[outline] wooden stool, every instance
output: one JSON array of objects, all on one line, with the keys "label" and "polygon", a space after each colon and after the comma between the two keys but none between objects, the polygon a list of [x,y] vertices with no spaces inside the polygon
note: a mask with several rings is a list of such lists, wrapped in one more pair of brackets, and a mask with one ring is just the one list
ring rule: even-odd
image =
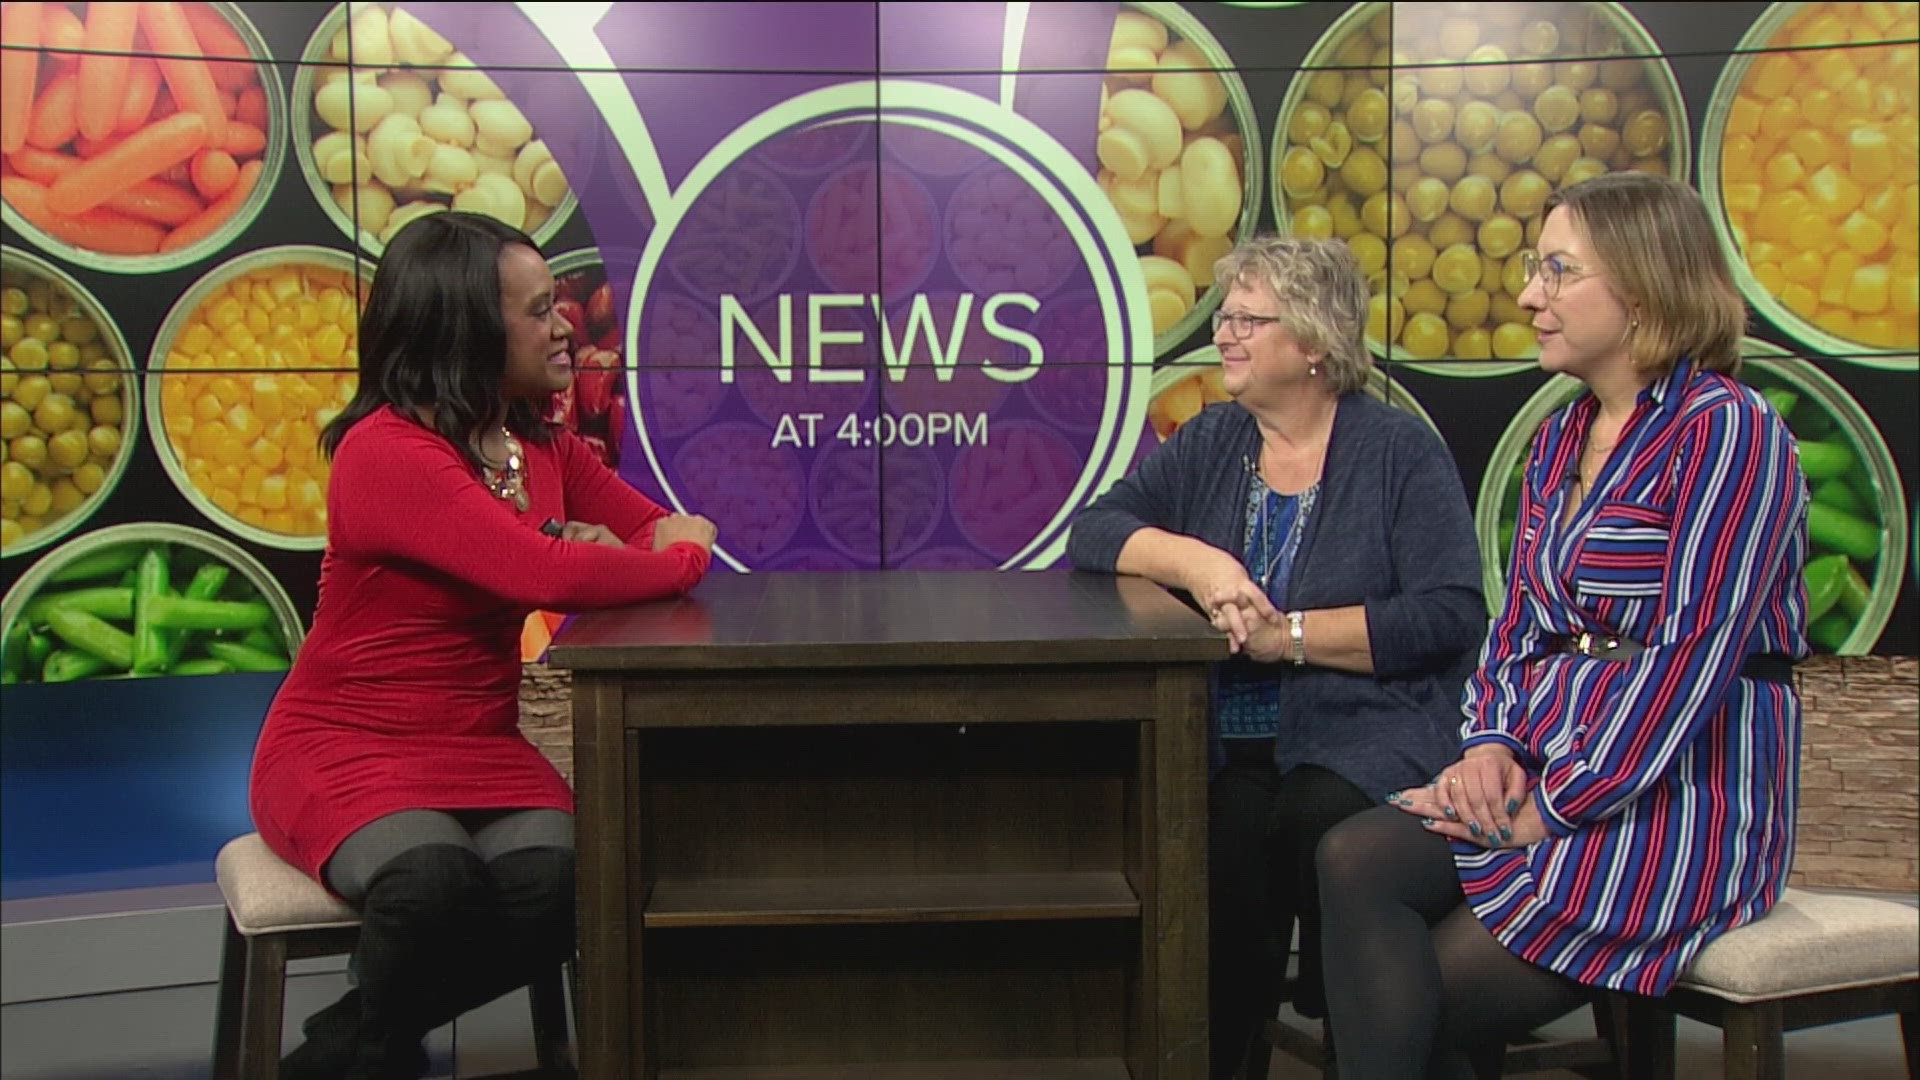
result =
[{"label": "wooden stool", "polygon": [[[358,941],[359,915],[307,876],[279,859],[256,833],[226,843],[216,859],[216,874],[227,908],[215,1031],[214,1080],[276,1080],[281,1051],[286,965],[291,960],[351,953]],[[567,1061],[567,1024],[558,968],[537,978],[529,987],[539,1075],[556,1077],[572,1074]]]},{"label": "wooden stool", "polygon": [[1627,1050],[1631,1077],[1667,1080],[1674,1075],[1675,1014],[1719,1027],[1723,1031],[1724,1075],[1730,1080],[1782,1080],[1785,1032],[1892,1013],[1900,1015],[1908,1077],[1920,1067],[1920,913],[1913,905],[1888,899],[1787,889],[1779,903],[1761,920],[1726,933],[1705,948],[1664,999],[1631,998]]}]

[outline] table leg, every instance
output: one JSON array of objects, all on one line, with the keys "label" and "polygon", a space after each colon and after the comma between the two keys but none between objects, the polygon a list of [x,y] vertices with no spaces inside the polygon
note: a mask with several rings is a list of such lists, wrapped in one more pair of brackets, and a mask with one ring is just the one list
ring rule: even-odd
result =
[{"label": "table leg", "polygon": [[630,910],[627,873],[629,842],[626,809],[626,755],[619,679],[576,673],[573,684],[573,702],[578,910],[580,929],[581,985],[578,1026],[580,1076],[585,1080],[639,1080],[632,1066],[630,1036],[633,1015],[628,966]]},{"label": "table leg", "polygon": [[1160,671],[1153,731],[1153,763],[1150,792],[1142,792],[1157,820],[1149,852],[1155,893],[1150,917],[1143,918],[1143,947],[1155,955],[1146,969],[1156,973],[1155,1034],[1159,1080],[1199,1080],[1207,1074],[1209,1047],[1207,965],[1208,932],[1206,843],[1206,722],[1207,690],[1204,670],[1181,666]]}]

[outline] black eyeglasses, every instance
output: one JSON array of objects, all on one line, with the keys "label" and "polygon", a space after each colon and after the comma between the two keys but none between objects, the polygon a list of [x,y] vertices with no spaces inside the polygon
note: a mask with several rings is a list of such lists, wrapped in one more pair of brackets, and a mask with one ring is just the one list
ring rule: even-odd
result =
[{"label": "black eyeglasses", "polygon": [[1239,313],[1232,313],[1216,310],[1211,315],[1211,326],[1216,334],[1223,325],[1230,327],[1230,336],[1235,340],[1244,340],[1252,336],[1260,327],[1281,321],[1279,317]]},{"label": "black eyeglasses", "polygon": [[1563,259],[1557,255],[1543,257],[1537,252],[1529,250],[1520,253],[1522,271],[1528,283],[1540,276],[1545,294],[1549,299],[1557,298],[1568,279],[1576,280],[1593,275],[1578,264]]}]

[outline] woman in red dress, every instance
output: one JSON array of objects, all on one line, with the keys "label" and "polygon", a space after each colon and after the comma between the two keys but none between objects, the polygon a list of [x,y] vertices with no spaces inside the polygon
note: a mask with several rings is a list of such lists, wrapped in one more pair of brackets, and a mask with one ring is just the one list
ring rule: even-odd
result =
[{"label": "woman in red dress", "polygon": [[273,705],[254,753],[250,807],[258,830],[272,850],[360,910],[363,928],[352,963],[358,985],[306,1023],[307,1041],[281,1064],[283,1078],[416,1079],[427,1066],[421,1041],[428,1031],[527,982],[574,950],[572,799],[568,784],[518,730],[519,630],[530,611],[606,608],[687,592],[707,570],[715,527],[703,517],[670,514],[620,481],[577,436],[542,423],[539,408],[570,382],[566,319],[556,313],[553,276],[525,234],[482,215],[449,212],[417,220],[387,246],[362,317],[358,393],[320,437],[333,465],[328,495],[329,535],[312,629]]}]

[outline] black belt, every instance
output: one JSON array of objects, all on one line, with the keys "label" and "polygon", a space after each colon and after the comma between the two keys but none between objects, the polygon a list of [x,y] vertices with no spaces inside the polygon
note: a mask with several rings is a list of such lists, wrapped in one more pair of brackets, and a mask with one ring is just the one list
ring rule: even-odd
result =
[{"label": "black belt", "polygon": [[[1585,632],[1572,636],[1556,636],[1548,639],[1552,651],[1570,653],[1606,660],[1624,661],[1644,651],[1644,645],[1622,637]],[[1740,673],[1741,677],[1793,686],[1794,659],[1776,654],[1752,654],[1745,658]]]}]

